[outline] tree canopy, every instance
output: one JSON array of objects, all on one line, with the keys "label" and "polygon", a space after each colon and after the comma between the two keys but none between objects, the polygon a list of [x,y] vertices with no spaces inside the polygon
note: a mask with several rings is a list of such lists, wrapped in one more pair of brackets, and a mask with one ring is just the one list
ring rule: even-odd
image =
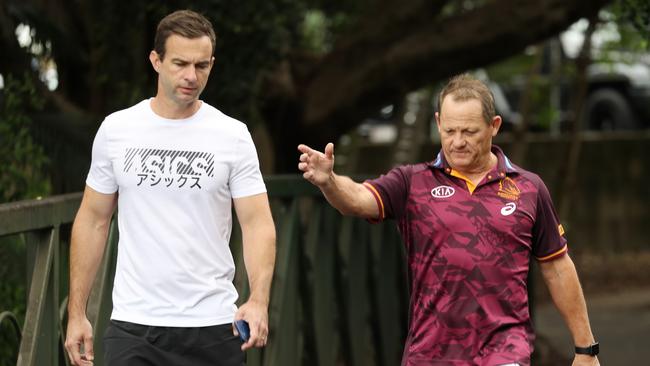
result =
[{"label": "tree canopy", "polygon": [[[102,0],[87,2],[64,0],[5,0],[0,7],[0,73],[21,75],[26,69],[36,72],[33,62],[56,64],[58,87],[50,91],[42,82],[38,89],[46,101],[46,112],[65,116],[64,120],[83,120],[93,133],[104,115],[153,95],[156,76],[146,58],[152,46],[156,24],[166,14],[176,9],[189,8],[205,14],[213,23],[218,35],[215,67],[202,99],[249,124],[252,129],[263,124],[270,137],[275,164],[273,170],[279,172],[295,171],[295,146],[300,142],[323,146],[360,123],[368,114],[414,90],[460,72],[502,60],[558,33],[580,18],[593,16],[612,0],[351,0],[253,0],[244,2],[223,0],[150,2],[146,1]],[[22,24],[30,27],[33,47],[20,46],[15,29]],[[77,126],[63,122],[57,128],[73,130]]]}]

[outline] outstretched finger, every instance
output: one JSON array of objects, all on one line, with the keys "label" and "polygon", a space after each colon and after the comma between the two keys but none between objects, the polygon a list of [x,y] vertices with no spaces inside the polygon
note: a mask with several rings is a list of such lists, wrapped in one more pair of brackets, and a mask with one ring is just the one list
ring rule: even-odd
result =
[{"label": "outstretched finger", "polygon": [[299,144],[301,145],[298,145],[298,150],[303,153],[310,155],[314,152],[316,151],[314,150],[308,146],[303,144]]},{"label": "outstretched finger", "polygon": [[327,159],[331,159],[333,158],[334,150],[334,144],[330,142],[326,146],[324,152]]}]

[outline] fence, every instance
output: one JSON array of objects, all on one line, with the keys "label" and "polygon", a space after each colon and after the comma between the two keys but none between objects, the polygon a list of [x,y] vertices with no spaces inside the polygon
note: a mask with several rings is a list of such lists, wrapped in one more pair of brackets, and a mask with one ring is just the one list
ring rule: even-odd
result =
[{"label": "fence", "polygon": [[[393,224],[371,225],[362,220],[341,216],[327,204],[316,189],[298,176],[275,176],[266,180],[278,237],[276,265],[269,311],[270,333],[268,345],[265,349],[248,351],[248,365],[394,365],[399,363],[406,330],[408,295],[403,247]],[[8,324],[19,340],[17,365],[68,365],[69,361],[63,350],[66,321],[68,263],[70,228],[81,199],[81,194],[77,193],[39,200],[0,204],[0,237],[12,236],[24,241],[27,249],[28,285],[28,299],[24,325],[21,329],[14,315],[7,312],[0,314],[0,324]],[[115,220],[111,225],[107,246],[88,304],[87,313],[95,332],[96,365],[103,365],[101,337],[110,316],[112,283],[119,232]],[[242,253],[241,232],[234,224],[231,246],[237,269],[235,280],[242,301],[247,298],[248,289]]]}]

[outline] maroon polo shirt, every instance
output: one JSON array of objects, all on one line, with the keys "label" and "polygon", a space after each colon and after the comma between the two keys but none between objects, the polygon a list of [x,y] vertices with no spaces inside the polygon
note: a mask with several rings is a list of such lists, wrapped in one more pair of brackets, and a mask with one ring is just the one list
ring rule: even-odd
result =
[{"label": "maroon polo shirt", "polygon": [[527,277],[531,255],[541,262],[558,258],[567,253],[567,245],[547,188],[538,176],[512,164],[498,147],[493,146],[492,150],[498,158],[497,166],[476,186],[450,168],[441,150],[434,162],[398,167],[376,179],[363,183],[376,198],[382,220],[388,218],[396,220],[407,251],[410,286],[410,320],[402,365],[497,365],[515,362],[529,366],[534,337],[528,309]]}]

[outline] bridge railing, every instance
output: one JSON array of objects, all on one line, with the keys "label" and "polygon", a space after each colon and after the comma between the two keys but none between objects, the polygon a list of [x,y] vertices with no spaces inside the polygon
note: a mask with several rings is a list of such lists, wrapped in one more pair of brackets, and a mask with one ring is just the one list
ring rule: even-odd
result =
[{"label": "bridge railing", "polygon": [[[277,256],[269,311],[270,333],[266,349],[249,351],[247,355],[249,365],[394,365],[399,363],[406,330],[408,295],[403,247],[393,223],[373,225],[359,219],[342,217],[324,201],[319,191],[298,176],[271,176],[266,181],[277,231]],[[0,237],[16,236],[24,242],[27,248],[28,296],[24,325],[20,328],[13,313],[0,313],[0,322],[12,325],[1,329],[10,329],[19,334],[17,365],[69,365],[63,349],[66,316],[70,227],[80,203],[81,193],[77,193],[37,200],[0,204]],[[110,316],[112,286],[119,232],[115,220],[111,226],[105,253],[92,290],[87,309],[89,319],[94,326],[96,365],[102,366],[102,336]],[[233,227],[231,246],[237,269],[235,281],[242,302],[246,299],[249,291],[242,254],[241,231],[236,223]]]}]

